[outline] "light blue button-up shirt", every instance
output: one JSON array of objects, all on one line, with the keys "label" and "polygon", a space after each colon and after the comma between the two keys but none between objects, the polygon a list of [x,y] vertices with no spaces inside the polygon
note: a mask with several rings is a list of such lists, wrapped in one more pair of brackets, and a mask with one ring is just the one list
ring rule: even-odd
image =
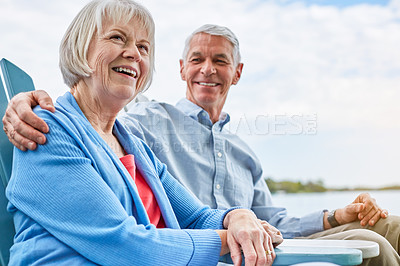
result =
[{"label": "light blue button-up shirt", "polygon": [[134,134],[145,141],[161,161],[167,165],[169,172],[203,202],[212,208],[225,209],[235,206],[242,206],[251,209],[259,218],[267,221],[280,230],[285,238],[291,238],[309,235],[323,230],[323,210],[300,217],[289,217],[285,208],[273,206],[271,194],[262,175],[262,170],[260,162],[250,147],[237,136],[231,133],[224,127],[230,119],[228,114],[222,113],[219,120],[213,124],[207,112],[200,107],[186,99],[182,99],[175,106],[164,103],[154,102],[142,102],[131,105],[127,113],[122,115],[121,120]]}]

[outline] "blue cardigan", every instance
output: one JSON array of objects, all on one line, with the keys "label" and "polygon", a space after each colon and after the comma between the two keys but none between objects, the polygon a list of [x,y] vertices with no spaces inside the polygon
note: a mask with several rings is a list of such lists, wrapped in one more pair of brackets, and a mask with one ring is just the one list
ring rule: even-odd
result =
[{"label": "blue cardigan", "polygon": [[55,114],[36,107],[35,112],[48,123],[50,131],[47,135],[47,144],[38,146],[37,150],[23,152],[15,148],[12,175],[6,193],[10,202],[8,209],[14,216],[16,235],[11,251],[10,265],[52,264],[57,265],[193,265],[217,265],[221,243],[218,234],[213,229],[221,229],[224,216],[228,211],[213,210],[205,206],[177,182],[167,171],[166,167],[154,156],[149,147],[116,121],[113,131],[127,153],[134,155],[136,164],[155,195],[168,229],[157,229],[150,222],[135,185],[130,175],[117,157],[93,128],[80,109],[73,96],[68,92],[57,100]]}]

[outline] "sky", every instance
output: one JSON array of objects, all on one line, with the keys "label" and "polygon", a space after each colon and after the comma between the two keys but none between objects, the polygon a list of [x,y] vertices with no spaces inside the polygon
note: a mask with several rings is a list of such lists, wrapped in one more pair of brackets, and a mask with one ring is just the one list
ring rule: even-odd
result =
[{"label": "sky", "polygon": [[[244,65],[241,79],[237,85],[231,87],[224,110],[231,115],[230,130],[244,139],[254,151],[262,163],[265,177],[270,177],[275,180],[314,181],[322,180],[328,187],[377,187],[400,184],[400,103],[400,0],[381,1],[343,0],[280,0],[139,0],[153,15],[156,25],[156,72],[152,86],[144,95],[149,98],[174,104],[185,95],[186,87],[179,74],[179,62],[186,37],[195,29],[206,23],[228,26],[238,37]],[[78,0],[62,1],[38,0],[0,0],[0,55],[15,63],[31,75],[37,89],[45,89],[54,100],[69,89],[63,84],[58,65],[58,47],[63,34],[74,17],[87,1]]]}]

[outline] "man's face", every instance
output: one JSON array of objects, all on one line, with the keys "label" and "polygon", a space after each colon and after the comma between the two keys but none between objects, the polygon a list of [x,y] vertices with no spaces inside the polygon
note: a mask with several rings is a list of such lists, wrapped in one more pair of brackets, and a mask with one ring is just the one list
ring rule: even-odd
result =
[{"label": "man's face", "polygon": [[181,71],[181,79],[187,82],[186,98],[206,110],[218,108],[217,110],[220,112],[225,102],[229,89],[232,84],[237,84],[240,78],[243,64],[235,66],[233,62],[233,46],[228,40],[220,36],[215,36],[203,33],[199,33],[193,37],[191,41],[186,61],[180,60]]}]

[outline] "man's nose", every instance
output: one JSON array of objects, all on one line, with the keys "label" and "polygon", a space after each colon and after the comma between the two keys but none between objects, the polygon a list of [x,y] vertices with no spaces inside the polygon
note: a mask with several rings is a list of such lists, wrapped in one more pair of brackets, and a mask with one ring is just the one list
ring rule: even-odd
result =
[{"label": "man's nose", "polygon": [[205,60],[203,63],[201,70],[201,73],[206,76],[209,76],[216,73],[216,69],[213,64],[210,60]]}]

